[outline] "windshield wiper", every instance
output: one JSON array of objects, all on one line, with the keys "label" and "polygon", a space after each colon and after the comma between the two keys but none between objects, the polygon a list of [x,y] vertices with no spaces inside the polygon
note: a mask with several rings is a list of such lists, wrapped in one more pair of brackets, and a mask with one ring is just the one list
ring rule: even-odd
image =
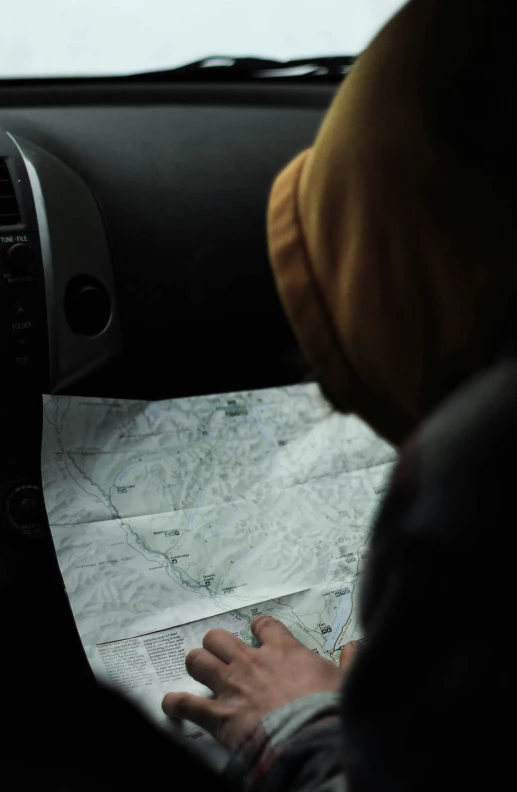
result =
[{"label": "windshield wiper", "polygon": [[286,61],[272,60],[254,57],[236,58],[225,56],[213,56],[176,68],[131,75],[121,78],[125,81],[150,82],[164,82],[179,81],[206,82],[213,81],[218,82],[260,80],[276,80],[294,82],[316,81],[321,82],[333,82],[340,81],[352,67],[356,59],[352,56],[317,57]]}]

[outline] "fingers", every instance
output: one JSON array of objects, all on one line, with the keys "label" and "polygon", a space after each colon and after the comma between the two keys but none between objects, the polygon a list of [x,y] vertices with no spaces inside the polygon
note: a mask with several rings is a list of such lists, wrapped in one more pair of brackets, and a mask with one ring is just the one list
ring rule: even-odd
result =
[{"label": "fingers", "polygon": [[210,652],[205,649],[193,649],[187,656],[185,662],[186,670],[192,678],[211,689],[216,695],[220,688],[227,666]]},{"label": "fingers", "polygon": [[251,629],[253,633],[262,645],[269,643],[292,642],[298,643],[290,631],[279,621],[271,616],[259,616],[252,620],[251,625]]},{"label": "fingers", "polygon": [[214,735],[218,722],[217,713],[217,704],[215,701],[201,697],[188,693],[169,693],[164,698],[162,702],[162,710],[168,717],[191,721]]},{"label": "fingers", "polygon": [[248,648],[246,643],[228,631],[220,629],[215,629],[208,632],[203,639],[203,647],[209,652],[223,662],[228,664]]},{"label": "fingers", "polygon": [[348,642],[343,648],[339,660],[339,668],[344,671],[347,670],[355,657],[357,652],[361,645],[360,641],[355,640]]}]

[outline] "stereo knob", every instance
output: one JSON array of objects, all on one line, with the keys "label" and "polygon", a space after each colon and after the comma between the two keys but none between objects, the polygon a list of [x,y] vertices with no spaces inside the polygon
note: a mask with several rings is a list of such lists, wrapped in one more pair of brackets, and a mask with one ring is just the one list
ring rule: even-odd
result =
[{"label": "stereo knob", "polygon": [[28,274],[30,268],[34,261],[34,252],[26,245],[22,243],[17,243],[10,247],[6,252],[5,256],[8,266],[8,268],[13,276],[20,277]]},{"label": "stereo knob", "polygon": [[41,487],[33,483],[21,481],[11,486],[6,495],[4,502],[4,510],[10,528],[22,536],[32,538],[48,535],[48,524],[43,496]]}]

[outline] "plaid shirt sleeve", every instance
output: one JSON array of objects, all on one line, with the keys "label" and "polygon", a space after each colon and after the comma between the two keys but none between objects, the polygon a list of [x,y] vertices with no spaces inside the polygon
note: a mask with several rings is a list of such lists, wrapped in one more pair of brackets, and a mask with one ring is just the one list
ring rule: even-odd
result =
[{"label": "plaid shirt sleeve", "polygon": [[[310,695],[293,701],[266,716],[232,759],[226,773],[228,779],[244,790],[275,789],[286,791],[291,788],[312,790],[317,789],[342,792],[344,780],[335,741],[340,736],[339,711],[340,694],[328,692]],[[326,786],[314,785],[313,761],[324,771],[321,780]]]}]

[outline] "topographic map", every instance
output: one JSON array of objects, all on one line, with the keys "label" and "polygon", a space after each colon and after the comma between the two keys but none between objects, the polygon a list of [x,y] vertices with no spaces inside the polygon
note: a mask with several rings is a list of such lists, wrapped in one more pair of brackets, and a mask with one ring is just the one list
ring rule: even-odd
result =
[{"label": "topographic map", "polygon": [[358,419],[335,414],[313,384],[257,391],[152,402],[45,395],[43,402],[42,474],[46,506],[57,556],[81,639],[95,673],[162,718],[159,703],[165,691],[200,687],[185,675],[184,657],[212,627],[224,627],[251,643],[250,620],[259,613],[269,613],[282,620],[305,645],[336,661],[342,644],[357,634],[357,588],[373,516],[395,459],[395,452]]}]

